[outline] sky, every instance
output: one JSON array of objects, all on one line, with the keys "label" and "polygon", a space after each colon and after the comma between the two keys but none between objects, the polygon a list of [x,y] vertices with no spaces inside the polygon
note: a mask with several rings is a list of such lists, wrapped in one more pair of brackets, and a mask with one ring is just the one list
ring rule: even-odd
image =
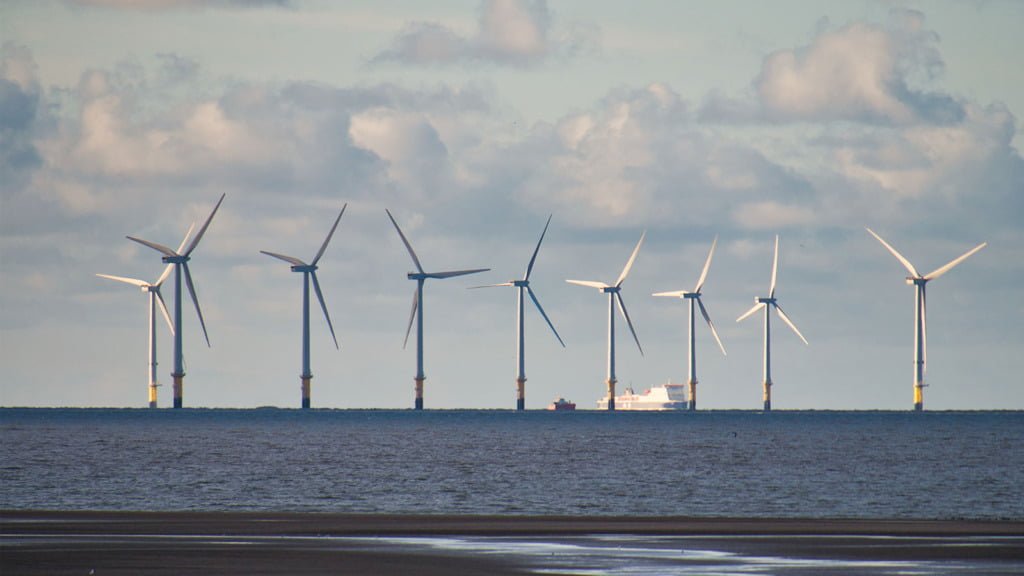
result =
[{"label": "sky", "polygon": [[[301,277],[260,249],[312,260],[343,205],[348,205],[317,272],[341,349],[336,350],[319,307],[312,307],[312,406],[330,408],[409,408],[414,404],[415,338],[402,348],[415,284],[405,277],[414,265],[384,211],[390,209],[428,271],[491,267],[477,275],[428,281],[424,292],[426,408],[513,408],[515,404],[515,290],[467,288],[521,278],[549,214],[552,219],[531,276],[531,285],[566,345],[562,347],[532,305],[526,312],[526,406],[541,409],[561,395],[589,409],[605,394],[607,296],[566,278],[614,283],[643,232],[647,237],[621,290],[644,354],[616,319],[618,390],[687,382],[686,303],[651,293],[694,288],[715,236],[719,241],[702,296],[728,353],[723,357],[705,324],[696,326],[700,409],[760,409],[762,318],[735,320],[768,291],[775,234],[781,237],[776,297],[809,344],[773,321],[773,406],[780,409],[911,409],[913,398],[913,292],[901,263],[863,229],[869,226],[926,274],[986,241],[987,246],[929,285],[926,409],[1024,409],[1024,162],[1022,154],[1024,3],[1008,0],[917,1],[729,0],[714,3],[509,0],[238,1],[234,0],[6,0],[0,6],[0,406],[145,407],[148,395],[147,295],[95,273],[155,280],[164,269],[158,253],[124,238],[129,235],[176,247],[192,223],[204,221],[222,193],[227,196],[189,262],[211,342],[208,348],[188,298],[184,309],[185,405],[197,407],[299,406]],[[162,323],[159,334],[160,406],[171,404],[172,338]],[[172,307],[173,279],[163,292]]]}]

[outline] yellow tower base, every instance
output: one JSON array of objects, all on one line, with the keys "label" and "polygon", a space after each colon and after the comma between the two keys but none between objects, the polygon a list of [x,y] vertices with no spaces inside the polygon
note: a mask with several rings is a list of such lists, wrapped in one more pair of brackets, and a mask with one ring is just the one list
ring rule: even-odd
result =
[{"label": "yellow tower base", "polygon": [[688,409],[692,411],[692,410],[696,410],[697,392],[697,380],[692,380],[688,382],[688,390],[689,398]]},{"label": "yellow tower base", "polygon": [[301,405],[302,409],[308,409],[311,405],[310,399],[311,395],[311,382],[312,376],[301,376],[301,390],[302,394]]},{"label": "yellow tower base", "polygon": [[178,409],[183,408],[183,374],[172,374],[173,382],[172,386],[173,394],[173,408]]},{"label": "yellow tower base", "polygon": [[772,382],[767,382],[767,381],[763,383],[763,408],[766,412],[771,410],[771,390]]},{"label": "yellow tower base", "polygon": [[417,410],[423,410],[423,398],[424,382],[425,378],[420,378],[418,377],[414,379],[415,381],[415,403],[414,408]]},{"label": "yellow tower base", "polygon": [[159,384],[155,382],[150,384],[149,391],[149,408],[157,408],[157,388]]},{"label": "yellow tower base", "polygon": [[516,381],[517,388],[516,405],[517,410],[525,410],[525,386],[526,378],[517,378]]},{"label": "yellow tower base", "polygon": [[923,389],[925,384],[921,382],[915,383],[914,392],[914,411],[923,411]]},{"label": "yellow tower base", "polygon": [[615,411],[615,404],[616,386],[617,380],[611,379],[606,381],[608,394],[608,399],[607,410]]}]

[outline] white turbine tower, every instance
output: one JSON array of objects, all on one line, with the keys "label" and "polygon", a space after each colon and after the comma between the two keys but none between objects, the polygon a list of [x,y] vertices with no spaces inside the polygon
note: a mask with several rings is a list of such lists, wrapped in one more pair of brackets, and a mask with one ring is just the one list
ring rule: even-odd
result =
[{"label": "white turbine tower", "polygon": [[602,282],[573,280],[565,280],[570,283],[596,288],[603,293],[607,293],[609,297],[608,314],[607,381],[608,401],[607,410],[615,410],[615,385],[617,381],[615,370],[615,350],[614,311],[617,304],[620,311],[628,326],[642,356],[643,351],[626,309],[620,293],[621,286],[634,262],[647,232],[644,231],[631,256],[615,284],[611,285]]},{"label": "white turbine tower", "polygon": [[517,389],[517,401],[516,410],[525,410],[525,344],[524,321],[524,290],[530,297],[560,343],[564,347],[564,343],[540,304],[534,292],[530,287],[529,280],[538,252],[551,220],[551,216],[549,216],[522,280],[515,280],[503,283],[473,287],[476,288],[510,286],[517,288],[517,318],[516,337],[517,371],[516,381]]},{"label": "white turbine tower", "polygon": [[928,274],[922,276],[910,262],[869,228],[864,228],[896,257],[912,275],[905,278],[907,284],[915,286],[914,367],[914,411],[923,411],[923,397],[924,377],[927,355],[926,316],[926,286],[927,282],[939,277],[985,246],[987,242],[981,244],[956,259]]},{"label": "white turbine tower", "polygon": [[723,354],[727,354],[701,298],[701,290],[706,279],[717,242],[717,235],[714,240],[702,272],[695,288],[691,291],[682,290],[678,291],[656,293],[652,296],[669,297],[676,297],[687,300],[689,305],[689,347],[688,352],[689,364],[688,368],[689,410],[696,410],[696,386],[698,382],[696,374],[695,327],[695,302],[710,329]]},{"label": "white turbine tower", "polygon": [[333,327],[316,274],[317,266],[329,243],[347,206],[347,202],[341,210],[331,229],[311,263],[307,264],[300,259],[282,254],[260,250],[264,254],[290,263],[292,272],[303,273],[302,327],[302,372],[300,376],[301,384],[301,408],[306,409],[310,408],[310,392],[312,375],[310,365],[310,348],[309,287],[311,281],[326,320],[336,348],[339,348]]},{"label": "white turbine tower", "polygon": [[770,288],[768,297],[756,297],[754,306],[738,318],[737,322],[741,321],[761,309],[765,309],[764,322],[763,386],[764,411],[771,411],[771,358],[770,352],[771,348],[770,313],[773,307],[780,317],[797,335],[808,346],[807,341],[777,303],[775,296],[775,291],[777,272],[779,238],[776,234],[775,241],[775,247]]},{"label": "white turbine tower", "polygon": [[425,272],[414,250],[390,212],[386,209],[387,214],[395,228],[412,259],[417,271],[408,273],[407,277],[411,280],[417,280],[417,285],[413,298],[412,308],[403,348],[407,343],[414,318],[417,322],[417,370],[415,378],[415,410],[423,410],[423,385],[425,378],[423,367],[423,285],[427,278],[442,279],[476,273],[491,270],[487,268],[438,272]]},{"label": "white turbine tower", "polygon": [[180,248],[176,251],[156,243],[129,236],[127,238],[156,250],[163,254],[162,261],[169,264],[174,264],[175,272],[175,292],[174,296],[175,304],[174,327],[174,371],[171,375],[173,379],[173,408],[182,408],[184,368],[182,341],[183,330],[182,321],[181,290],[182,270],[202,328],[209,348],[209,340],[188,266],[190,256],[200,242],[225,197],[223,193],[218,202],[201,228],[183,253]]}]

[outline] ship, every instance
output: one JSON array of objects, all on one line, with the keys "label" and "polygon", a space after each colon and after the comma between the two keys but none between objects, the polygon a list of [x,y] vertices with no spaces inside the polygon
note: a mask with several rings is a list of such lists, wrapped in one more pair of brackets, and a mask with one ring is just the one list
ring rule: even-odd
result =
[{"label": "ship", "polygon": [[[681,384],[674,384],[670,382],[649,389],[637,395],[631,387],[627,387],[624,393],[615,397],[614,404],[616,410],[647,410],[651,411],[666,410],[686,410],[688,403],[686,398],[685,385]],[[598,410],[607,410],[608,406],[608,395],[598,401]]]},{"label": "ship", "polygon": [[555,401],[548,406],[548,410],[575,410],[576,404],[572,402],[567,400],[563,397],[558,397]]}]

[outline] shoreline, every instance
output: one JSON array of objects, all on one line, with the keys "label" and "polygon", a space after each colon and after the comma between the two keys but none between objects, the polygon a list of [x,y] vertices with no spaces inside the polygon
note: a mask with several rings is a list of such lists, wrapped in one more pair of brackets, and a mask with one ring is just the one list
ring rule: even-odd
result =
[{"label": "shoreline", "polygon": [[[743,558],[816,559],[829,563],[916,562],[962,562],[987,574],[1020,573],[1024,568],[1024,521],[684,517],[298,513],[294,512],[133,512],[114,511],[0,510],[0,571],[6,575],[121,574],[407,574],[427,576],[446,574],[521,575],[540,570],[557,575],[568,551],[557,561],[520,552],[526,546],[592,551],[614,550],[625,542],[632,548],[660,553],[679,548],[677,562],[706,563],[723,573],[722,562],[741,562]],[[703,560],[683,556],[685,550],[715,550],[725,555]]]}]

